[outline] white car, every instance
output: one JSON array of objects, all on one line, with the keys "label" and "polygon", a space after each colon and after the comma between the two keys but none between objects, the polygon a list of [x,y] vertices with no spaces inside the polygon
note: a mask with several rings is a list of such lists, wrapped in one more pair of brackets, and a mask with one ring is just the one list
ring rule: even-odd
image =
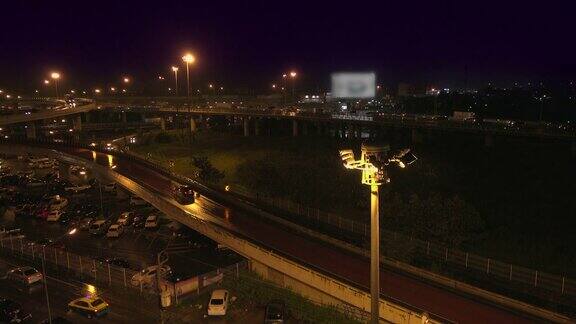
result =
[{"label": "white car", "polygon": [[38,271],[34,268],[27,266],[24,267],[21,267],[12,269],[7,272],[7,278],[11,280],[19,281],[29,285],[33,284],[42,280],[44,276]]},{"label": "white car", "polygon": [[[137,273],[132,277],[131,282],[132,286],[151,286],[155,282],[157,274],[157,265],[153,265],[155,266],[150,266]],[[165,276],[171,270],[169,266],[163,265],[160,272],[161,276]]]},{"label": "white car", "polygon": [[213,291],[209,302],[207,311],[209,316],[221,316],[225,315],[228,307],[229,301],[229,293],[227,290],[219,289]]},{"label": "white car", "polygon": [[58,222],[63,213],[58,209],[55,210],[51,210],[48,215],[46,219],[49,222]]},{"label": "white car", "polygon": [[110,226],[106,235],[106,237],[111,238],[117,238],[121,236],[123,232],[123,225],[121,224],[114,224]]},{"label": "white car", "polygon": [[49,209],[52,210],[60,210],[62,209],[68,205],[68,199],[59,196],[55,196],[55,197],[51,199]]},{"label": "white car", "polygon": [[147,217],[145,224],[145,228],[148,229],[154,229],[158,227],[158,225],[159,219],[157,215],[151,215]]},{"label": "white car", "polygon": [[127,226],[130,225],[134,218],[134,212],[123,212],[119,217],[117,221],[117,223],[123,225],[123,226]]}]

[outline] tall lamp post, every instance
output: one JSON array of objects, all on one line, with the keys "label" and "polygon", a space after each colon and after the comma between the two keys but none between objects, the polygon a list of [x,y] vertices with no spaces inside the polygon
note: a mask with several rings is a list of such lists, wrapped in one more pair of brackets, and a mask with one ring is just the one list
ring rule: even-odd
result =
[{"label": "tall lamp post", "polygon": [[177,97],[178,95],[178,72],[179,68],[176,66],[172,66],[171,69],[174,73],[175,81],[175,93]]},{"label": "tall lamp post", "polygon": [[391,163],[403,168],[417,160],[408,148],[396,154],[389,156],[390,146],[376,146],[362,145],[361,152],[361,156],[359,160],[355,160],[354,153],[352,150],[340,150],[340,156],[346,169],[354,169],[362,171],[362,183],[371,187],[371,258],[370,281],[371,307],[371,323],[375,324],[379,323],[379,299],[380,293],[379,258],[380,254],[379,250],[380,246],[379,211],[379,185],[391,182],[387,174],[387,168]]},{"label": "tall lamp post", "polygon": [[[182,59],[186,64],[187,85],[187,95],[189,99],[190,97],[190,88],[189,69],[189,65],[194,63],[195,62],[195,58],[192,54],[188,53],[182,57]],[[191,144],[192,142],[192,131],[191,127],[192,125],[188,126],[189,132],[189,140]],[[188,104],[188,117],[191,118],[190,111],[190,101]]]},{"label": "tall lamp post", "polygon": [[56,98],[60,97],[59,96],[58,89],[58,79],[60,78],[60,74],[57,72],[52,72],[51,75],[51,77],[54,81],[55,86]]},{"label": "tall lamp post", "polygon": [[[46,301],[48,312],[48,320],[49,324],[52,324],[51,310],[48,291],[47,278],[45,267],[45,245],[42,246],[42,251],[43,253],[41,262],[42,266],[42,273],[44,277],[43,279],[44,283],[44,286]],[[77,230],[78,229],[74,228],[69,231],[55,240],[54,239],[54,243],[59,241],[65,237],[71,235],[75,234]]]},{"label": "tall lamp post", "polygon": [[182,57],[182,59],[186,64],[187,85],[187,96],[190,97],[190,88],[189,69],[189,65],[194,63],[195,62],[195,58],[192,54],[188,53]]},{"label": "tall lamp post", "polygon": [[297,73],[295,71],[291,71],[289,74],[289,75],[292,80],[292,97],[294,97],[295,93],[295,80],[297,76]]}]

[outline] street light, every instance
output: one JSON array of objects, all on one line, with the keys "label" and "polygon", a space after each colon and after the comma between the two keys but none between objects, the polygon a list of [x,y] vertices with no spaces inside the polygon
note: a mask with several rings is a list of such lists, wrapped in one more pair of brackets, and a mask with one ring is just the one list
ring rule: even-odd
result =
[{"label": "street light", "polygon": [[[52,322],[51,311],[48,289],[47,280],[47,276],[45,266],[45,245],[42,245],[42,250],[43,254],[41,262],[42,267],[42,271],[44,278],[43,277],[47,308],[48,308],[48,320],[49,324],[53,323]],[[74,235],[77,231],[76,227],[71,229],[66,233],[53,241],[53,243],[55,243],[70,235]]]},{"label": "street light", "polygon": [[361,155],[359,160],[355,159],[353,151],[349,149],[339,151],[345,169],[354,169],[362,171],[362,183],[370,186],[371,190],[371,269],[370,274],[371,314],[371,323],[379,323],[379,297],[380,293],[379,262],[380,233],[379,226],[379,186],[390,182],[387,172],[388,167],[392,164],[404,168],[418,159],[407,149],[402,150],[395,154],[391,155],[389,153],[390,149],[388,145],[380,146],[365,145],[363,144],[361,148]]},{"label": "street light", "polygon": [[[196,59],[195,58],[192,54],[188,53],[182,57],[182,59],[186,64],[187,87],[187,97],[190,98],[190,86],[189,69],[189,65],[194,63]],[[191,124],[189,128],[188,126],[189,134],[189,140],[191,144],[192,142],[192,133]],[[188,117],[191,118],[190,113],[191,106],[189,102],[188,104]]]},{"label": "street light", "polygon": [[123,80],[123,82],[127,84],[131,82],[129,81],[131,81],[129,77],[124,77]]},{"label": "street light", "polygon": [[51,75],[51,77],[54,81],[56,94],[56,98],[58,98],[59,97],[58,92],[58,79],[60,78],[60,74],[57,72],[52,72]]},{"label": "street light", "polygon": [[187,83],[187,92],[188,98],[190,95],[190,89],[189,70],[189,65],[194,63],[195,62],[195,58],[192,54],[188,53],[182,57],[182,59],[186,64]]},{"label": "street light", "polygon": [[176,66],[172,66],[171,69],[174,73],[175,81],[175,93],[177,97],[178,95],[178,72],[179,68]]}]

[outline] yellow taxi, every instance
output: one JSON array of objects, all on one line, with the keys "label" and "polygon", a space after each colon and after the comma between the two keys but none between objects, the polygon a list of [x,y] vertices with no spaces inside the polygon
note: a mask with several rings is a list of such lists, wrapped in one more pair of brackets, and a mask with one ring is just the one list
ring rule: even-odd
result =
[{"label": "yellow taxi", "polygon": [[109,312],[109,304],[99,297],[95,296],[89,297],[84,297],[73,300],[68,305],[69,310],[77,312],[89,318],[95,317],[99,317],[103,316]]}]

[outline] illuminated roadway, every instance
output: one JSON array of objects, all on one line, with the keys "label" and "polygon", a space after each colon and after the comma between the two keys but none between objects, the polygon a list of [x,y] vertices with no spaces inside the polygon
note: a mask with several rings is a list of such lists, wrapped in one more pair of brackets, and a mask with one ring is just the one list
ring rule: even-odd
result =
[{"label": "illuminated roadway", "polygon": [[[248,239],[254,240],[290,258],[297,258],[298,262],[362,289],[368,292],[369,280],[369,259],[348,253],[337,248],[287,230],[278,225],[274,225],[242,212],[230,209],[211,200],[203,197],[195,205],[183,207],[189,211],[191,215],[212,222]],[[506,310],[426,283],[420,280],[383,269],[381,269],[381,291],[383,295],[416,308],[455,322],[464,323],[531,323],[535,320]],[[112,163],[116,166],[115,171],[144,185],[164,196],[170,197],[171,180],[139,163],[123,158],[114,157],[112,162],[108,155],[84,149],[62,149],[61,151],[107,166]]]}]

